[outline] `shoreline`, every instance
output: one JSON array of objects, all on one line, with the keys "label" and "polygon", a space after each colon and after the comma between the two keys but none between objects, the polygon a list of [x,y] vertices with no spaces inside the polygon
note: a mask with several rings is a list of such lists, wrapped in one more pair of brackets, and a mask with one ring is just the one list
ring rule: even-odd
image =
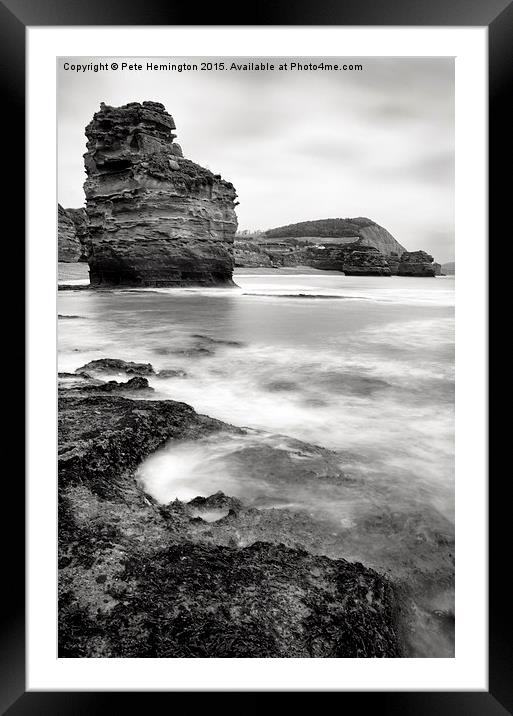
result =
[{"label": "shoreline", "polygon": [[[58,290],[82,290],[89,289],[97,291],[145,289],[158,288],[150,286],[96,286],[89,283],[88,274],[88,265],[84,263],[69,264],[60,262],[58,266]],[[236,267],[233,273],[233,279],[235,284],[238,277],[256,277],[277,276],[300,277],[312,276],[325,277],[345,277],[343,272],[331,270],[323,270],[299,265],[288,267]],[[398,276],[394,275],[385,277],[391,279],[429,278],[442,279],[455,279],[454,274],[429,277],[425,276]],[[176,288],[203,288],[214,289],[218,286],[176,286]],[[356,278],[379,278],[379,276],[361,274]],[[225,284],[218,288],[227,288]],[[352,275],[347,278],[354,278]],[[173,288],[172,285],[166,288]]]}]

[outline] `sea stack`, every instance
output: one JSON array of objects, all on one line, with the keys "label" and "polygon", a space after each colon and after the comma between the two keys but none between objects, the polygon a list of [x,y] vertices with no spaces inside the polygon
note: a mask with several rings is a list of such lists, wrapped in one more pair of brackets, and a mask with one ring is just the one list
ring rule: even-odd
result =
[{"label": "sea stack", "polygon": [[88,152],[84,155],[87,178],[84,186],[89,220],[87,251],[91,285],[96,286],[212,286],[233,285],[233,242],[237,224],[235,209],[236,192],[233,185],[210,171],[183,157],[181,147],[174,142],[175,122],[161,103],[147,101],[113,108],[102,103],[86,130]]}]

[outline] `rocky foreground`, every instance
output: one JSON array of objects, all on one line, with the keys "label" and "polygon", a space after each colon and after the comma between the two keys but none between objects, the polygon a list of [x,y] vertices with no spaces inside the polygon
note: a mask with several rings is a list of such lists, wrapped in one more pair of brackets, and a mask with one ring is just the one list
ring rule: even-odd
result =
[{"label": "rocky foreground", "polygon": [[[196,413],[190,406],[179,402],[133,399],[147,395],[149,370],[129,363],[126,382],[104,381],[97,377],[104,367],[97,363],[74,374],[60,374],[59,404],[59,657],[395,657],[404,655],[399,624],[399,592],[388,579],[361,564],[315,554],[316,537],[305,520],[304,539],[298,540],[300,516],[285,510],[248,510],[240,501],[221,494],[199,496],[188,503],[176,501],[161,506],[145,493],[135,478],[140,461],[169,440],[198,439],[221,432],[244,433],[240,429]],[[322,449],[297,444],[299,450],[311,454],[313,462],[325,459]],[[214,510],[223,515],[213,522],[206,518]]]}]

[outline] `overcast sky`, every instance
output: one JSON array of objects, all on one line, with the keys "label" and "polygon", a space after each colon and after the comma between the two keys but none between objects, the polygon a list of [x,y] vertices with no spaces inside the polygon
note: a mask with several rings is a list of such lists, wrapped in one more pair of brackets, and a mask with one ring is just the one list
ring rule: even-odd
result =
[{"label": "overcast sky", "polygon": [[[59,168],[59,202],[67,208],[84,205],[83,183],[85,179],[82,154],[86,151],[84,129],[101,102],[116,106],[132,101],[161,101],[175,120],[177,139],[186,157],[218,173],[235,185],[240,204],[237,208],[240,229],[264,229],[299,221],[325,218],[367,216],[388,229],[408,250],[427,249],[440,263],[454,259],[454,63],[452,58],[400,59],[382,58],[324,58],[324,62],[360,62],[365,68],[360,72],[236,72],[183,72],[113,71],[77,73],[63,70],[63,62],[121,62],[127,58],[68,58],[60,60],[58,76]],[[136,62],[200,62],[206,58],[135,58]],[[277,65],[291,58],[256,58]],[[299,62],[320,62],[322,58],[304,59]]]}]

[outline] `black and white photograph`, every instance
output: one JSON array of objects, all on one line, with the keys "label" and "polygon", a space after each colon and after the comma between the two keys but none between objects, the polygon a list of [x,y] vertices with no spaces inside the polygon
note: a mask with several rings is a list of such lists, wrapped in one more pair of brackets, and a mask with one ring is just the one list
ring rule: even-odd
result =
[{"label": "black and white photograph", "polygon": [[455,73],[454,57],[76,57],[57,59],[58,230],[58,654],[60,658],[453,658],[455,653],[454,345],[455,275],[454,227]]}]

